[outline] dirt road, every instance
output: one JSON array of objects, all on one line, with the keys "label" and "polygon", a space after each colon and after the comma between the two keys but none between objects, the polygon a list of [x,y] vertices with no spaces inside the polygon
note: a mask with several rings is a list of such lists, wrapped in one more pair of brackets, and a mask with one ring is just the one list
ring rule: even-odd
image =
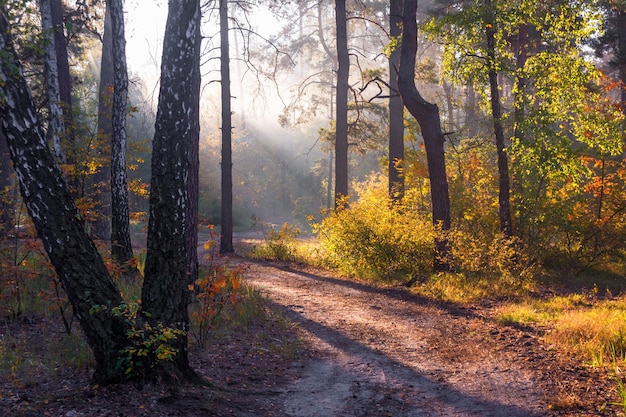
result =
[{"label": "dirt road", "polygon": [[471,311],[444,311],[428,305],[400,290],[386,290],[314,274],[258,266],[247,273],[249,281],[276,303],[287,308],[291,317],[299,322],[313,346],[322,353],[322,357],[308,365],[303,377],[284,398],[285,414],[292,416],[353,416],[370,415],[413,416],[525,416],[540,415],[546,408],[543,392],[535,386],[532,372],[520,366],[509,356],[488,347],[484,341],[488,334],[480,334],[473,327]]},{"label": "dirt road", "polygon": [[[595,411],[596,405],[568,404],[555,397],[564,386],[568,392],[577,379],[583,380],[588,376],[582,368],[566,373],[576,376],[567,381],[559,381],[562,371],[552,352],[542,346],[534,333],[498,326],[481,309],[460,307],[430,302],[413,295],[405,288],[382,288],[332,277],[318,271],[299,271],[263,263],[253,263],[246,272],[247,279],[302,328],[307,340],[318,354],[315,358],[297,366],[302,366],[300,377],[272,402],[281,408],[277,415],[297,417],[334,416],[526,416],[563,415],[613,415]],[[555,410],[560,400],[563,408]]]},{"label": "dirt road", "polygon": [[268,309],[267,315],[239,327],[227,327],[203,347],[192,345],[190,356],[193,368],[207,383],[175,386],[137,383],[100,387],[90,383],[91,367],[55,367],[52,373],[37,364],[38,349],[28,350],[27,346],[42,346],[64,337],[61,324],[44,317],[36,321],[7,323],[0,337],[9,337],[26,360],[20,376],[0,375],[0,416],[25,417],[55,416],[74,417],[103,417],[124,416],[147,417],[288,417],[531,416],[621,416],[619,407],[609,404],[618,399],[613,382],[606,374],[581,365],[578,358],[559,354],[545,343],[539,331],[532,329],[515,329],[494,323],[490,306],[464,307],[439,303],[417,297],[404,287],[383,288],[333,277],[328,273],[307,268],[295,270],[283,265],[249,261],[236,256],[223,261],[246,265],[244,277],[266,296],[275,309]]}]

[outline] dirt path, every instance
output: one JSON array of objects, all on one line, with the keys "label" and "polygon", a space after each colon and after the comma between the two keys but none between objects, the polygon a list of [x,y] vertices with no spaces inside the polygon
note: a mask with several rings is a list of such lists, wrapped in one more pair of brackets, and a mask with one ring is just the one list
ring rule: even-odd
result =
[{"label": "dirt path", "polygon": [[[494,323],[490,306],[462,307],[434,302],[415,296],[405,287],[384,288],[336,278],[328,272],[308,268],[295,270],[283,265],[251,261],[234,256],[219,260],[233,264],[245,264],[245,278],[267,297],[274,308],[258,320],[253,318],[244,326],[224,328],[204,347],[193,344],[190,355],[193,367],[208,385],[162,386],[158,384],[122,384],[103,387],[90,384],[92,366],[42,368],[37,355],[48,350],[38,348],[65,337],[60,323],[44,316],[31,320],[6,323],[0,330],[0,337],[14,342],[4,344],[16,352],[0,351],[0,361],[12,360],[16,367],[23,362],[19,376],[0,375],[0,416],[23,417],[59,416],[68,417],[105,417],[124,416],[147,417],[307,417],[514,416],[623,416],[619,408],[609,404],[618,399],[613,382],[606,374],[581,365],[579,359],[559,354],[542,340],[541,332],[534,329],[515,329]],[[58,356],[71,350],[59,349]]]},{"label": "dirt path", "polygon": [[303,329],[306,338],[318,355],[303,365],[300,376],[274,403],[282,407],[281,415],[296,417],[335,416],[519,416],[567,415],[600,415],[588,409],[549,411],[556,391],[555,386],[563,383],[569,387],[577,380],[586,378],[584,369],[579,369],[572,381],[559,381],[560,372],[552,354],[541,346],[534,334],[509,328],[500,328],[477,310],[434,304],[411,294],[404,288],[380,288],[335,278],[318,271],[299,271],[263,263],[251,263],[246,275],[250,283],[260,290]]}]

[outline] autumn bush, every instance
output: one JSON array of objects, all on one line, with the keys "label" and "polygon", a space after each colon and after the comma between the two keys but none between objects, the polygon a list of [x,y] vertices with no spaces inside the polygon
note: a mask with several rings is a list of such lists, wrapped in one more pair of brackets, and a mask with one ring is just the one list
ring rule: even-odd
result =
[{"label": "autumn bush", "polygon": [[355,185],[357,198],[352,202],[344,201],[343,206],[315,225],[314,229],[319,236],[322,249],[329,264],[337,268],[344,273],[372,279],[390,280],[406,278],[418,273],[430,272],[432,268],[433,245],[434,231],[429,218],[420,214],[406,205],[394,202],[388,197],[386,184],[379,176],[374,176],[364,183]]},{"label": "autumn bush", "polygon": [[302,257],[299,254],[299,246],[297,240],[301,234],[301,230],[296,226],[285,223],[280,227],[270,224],[264,224],[263,222],[257,221],[263,233],[263,241],[261,245],[257,246],[252,250],[252,256],[265,259],[271,259],[285,261],[292,261],[301,260]]}]

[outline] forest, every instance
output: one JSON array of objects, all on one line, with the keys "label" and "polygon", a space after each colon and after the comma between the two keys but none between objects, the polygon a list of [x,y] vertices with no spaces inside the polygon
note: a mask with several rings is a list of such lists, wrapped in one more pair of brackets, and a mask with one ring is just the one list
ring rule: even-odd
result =
[{"label": "forest", "polygon": [[[445,362],[490,340],[489,349],[523,355],[538,388],[514,388],[515,375],[501,383],[525,393],[516,400],[483,397],[456,387],[442,400],[446,407],[461,395],[468,408],[426,415],[626,415],[626,151],[626,3],[622,0],[332,0],[191,0],[142,2],[130,0],[0,0],[0,386],[0,408],[7,415],[374,415],[372,409],[294,412],[288,401],[275,410],[264,394],[304,378],[287,365],[323,348],[307,342],[308,323],[315,321],[300,298],[280,304],[291,285],[315,294],[301,279],[307,277],[367,292],[403,291],[397,298],[438,309],[439,326],[455,329],[454,318],[462,315],[467,331],[431,339]],[[388,395],[381,399],[371,395],[372,406],[389,407],[386,415],[410,416],[426,405]],[[364,333],[324,324],[342,337],[373,349],[357,334],[368,334],[384,319],[369,316]],[[95,408],[70,414],[62,403],[88,389]],[[176,402],[175,414],[153,410],[141,392]],[[386,314],[394,302],[355,297],[353,302]],[[133,410],[108,404],[128,386],[133,387]],[[326,316],[350,316],[347,304],[333,304],[329,295]],[[73,382],[63,402],[55,390],[60,380]],[[409,362],[409,349],[385,353]],[[162,394],[180,385],[191,387],[183,394]],[[191,398],[207,395],[213,399],[200,407]],[[425,335],[440,334],[428,327],[415,329]],[[246,382],[259,385],[246,398]]]}]

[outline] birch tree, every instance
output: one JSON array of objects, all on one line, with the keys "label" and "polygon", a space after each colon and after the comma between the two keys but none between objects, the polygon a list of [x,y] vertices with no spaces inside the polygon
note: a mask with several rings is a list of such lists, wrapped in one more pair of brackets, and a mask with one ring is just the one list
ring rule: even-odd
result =
[{"label": "birch tree", "polygon": [[[95,245],[86,232],[85,226],[46,140],[14,47],[4,4],[0,3],[0,125],[5,135],[16,171],[22,197],[49,258],[61,281],[95,357],[94,381],[101,384],[117,382],[127,378],[159,379],[172,382],[197,378],[188,363],[187,334],[189,323],[187,308],[189,295],[187,283],[187,186],[190,138],[198,111],[191,108],[199,91],[200,1],[190,0],[181,2],[170,2],[164,44],[161,85],[153,155],[147,258],[141,308],[138,312],[128,308],[110,275]],[[137,362],[137,348],[145,349],[146,354]]]},{"label": "birch tree", "polygon": [[45,64],[46,85],[48,109],[48,126],[47,135],[55,154],[56,159],[62,163],[67,162],[61,143],[66,130],[60,96],[59,77],[58,73],[57,52],[55,45],[55,39],[51,11],[50,0],[40,0],[39,2],[42,26],[42,32],[44,40]]},{"label": "birch tree", "polygon": [[107,0],[107,8],[110,12],[113,46],[114,85],[112,115],[111,160],[111,233],[112,256],[119,264],[128,266],[129,261],[134,257],[130,238],[128,196],[126,168],[126,111],[128,88],[128,78],[126,60],[126,43],[125,39],[123,5],[122,0]]},{"label": "birch tree", "polygon": [[174,371],[182,377],[190,378],[194,374],[188,364],[187,341],[186,333],[189,327],[189,318],[187,308],[189,302],[188,277],[188,267],[189,251],[197,249],[189,247],[188,234],[188,186],[190,166],[190,147],[198,140],[192,136],[198,134],[199,112],[192,107],[197,105],[200,85],[199,69],[201,36],[200,31],[201,12],[199,0],[186,0],[178,2],[170,2],[164,39],[159,100],[153,145],[150,209],[144,283],[142,291],[142,306],[146,320],[154,326],[160,324],[175,328],[182,332],[173,345],[178,353],[173,359]]}]

